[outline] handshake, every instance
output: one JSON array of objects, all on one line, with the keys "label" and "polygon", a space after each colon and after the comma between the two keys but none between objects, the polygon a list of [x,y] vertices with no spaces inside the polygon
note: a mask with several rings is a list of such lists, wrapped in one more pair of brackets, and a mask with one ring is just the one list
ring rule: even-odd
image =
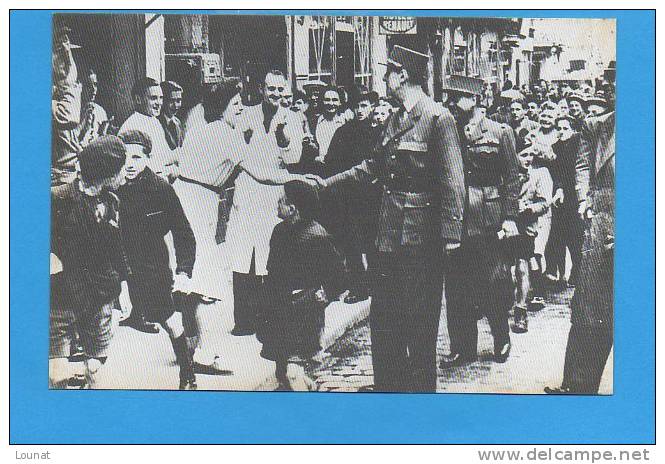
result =
[{"label": "handshake", "polygon": [[326,180],[317,175],[313,174],[297,174],[295,180],[299,180],[308,184],[320,190],[327,188],[328,184]]}]

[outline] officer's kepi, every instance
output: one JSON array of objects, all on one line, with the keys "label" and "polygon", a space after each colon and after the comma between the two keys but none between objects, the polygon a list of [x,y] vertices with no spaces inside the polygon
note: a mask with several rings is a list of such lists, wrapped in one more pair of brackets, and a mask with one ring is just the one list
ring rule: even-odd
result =
[{"label": "officer's kepi", "polygon": [[446,80],[443,91],[449,93],[457,93],[466,95],[477,96],[482,95],[484,82],[482,79],[460,75],[451,75]]},{"label": "officer's kepi", "polygon": [[425,75],[429,59],[428,55],[403,47],[399,45],[395,45],[392,50],[390,55],[386,63],[379,63],[379,64],[392,67],[398,69],[406,69],[410,76],[417,76],[421,77]]}]

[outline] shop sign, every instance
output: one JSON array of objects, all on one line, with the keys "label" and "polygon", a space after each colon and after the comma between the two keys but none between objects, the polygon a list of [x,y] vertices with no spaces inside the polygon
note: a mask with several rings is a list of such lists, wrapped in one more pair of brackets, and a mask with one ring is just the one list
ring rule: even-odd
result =
[{"label": "shop sign", "polygon": [[412,17],[394,16],[379,17],[379,34],[382,35],[405,34],[417,34],[417,27],[416,18]]}]

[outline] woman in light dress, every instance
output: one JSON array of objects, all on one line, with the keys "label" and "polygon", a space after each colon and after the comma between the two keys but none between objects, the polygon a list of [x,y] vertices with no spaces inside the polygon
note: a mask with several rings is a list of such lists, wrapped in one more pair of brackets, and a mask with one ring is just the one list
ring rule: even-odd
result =
[{"label": "woman in light dress", "polygon": [[240,88],[237,80],[227,80],[215,85],[207,94],[203,104],[207,124],[187,133],[179,163],[180,175],[174,186],[190,223],[196,239],[196,259],[190,287],[194,300],[198,337],[192,337],[195,350],[194,360],[198,364],[219,368],[219,356],[212,347],[215,343],[209,339],[215,332],[208,327],[202,327],[204,321],[210,320],[206,313],[212,310],[210,302],[230,298],[230,278],[229,253],[216,240],[220,189],[238,169],[250,176],[258,182],[269,185],[280,185],[295,179],[304,180],[303,176],[291,174],[280,168],[277,155],[274,163],[267,163],[260,153],[254,153],[248,143],[250,134],[243,133],[238,126],[244,109],[240,96]]}]

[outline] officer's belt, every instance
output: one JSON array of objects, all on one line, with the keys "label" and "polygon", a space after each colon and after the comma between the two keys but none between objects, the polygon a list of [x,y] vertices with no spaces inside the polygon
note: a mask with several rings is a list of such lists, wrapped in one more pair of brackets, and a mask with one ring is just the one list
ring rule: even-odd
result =
[{"label": "officer's belt", "polygon": [[381,179],[387,190],[412,193],[421,193],[432,192],[434,189],[434,182],[432,178],[426,178],[407,176],[392,176],[392,177]]}]

